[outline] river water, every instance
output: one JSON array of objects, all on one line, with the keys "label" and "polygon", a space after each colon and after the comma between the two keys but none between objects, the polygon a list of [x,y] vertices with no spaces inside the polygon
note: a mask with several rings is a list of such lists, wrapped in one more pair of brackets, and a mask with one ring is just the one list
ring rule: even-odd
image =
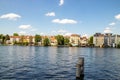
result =
[{"label": "river water", "polygon": [[0,46],[0,80],[75,80],[76,78],[76,64],[79,57],[84,57],[85,59],[85,63],[84,80],[120,80],[120,49],[110,48],[87,48],[69,47],[43,47],[25,46]]}]

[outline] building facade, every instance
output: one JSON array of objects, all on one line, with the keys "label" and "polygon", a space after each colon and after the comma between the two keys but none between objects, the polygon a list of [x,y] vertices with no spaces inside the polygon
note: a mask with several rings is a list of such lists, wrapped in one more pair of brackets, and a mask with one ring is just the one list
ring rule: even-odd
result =
[{"label": "building facade", "polygon": [[80,35],[76,34],[72,34],[70,37],[70,42],[72,46],[79,46],[80,44]]},{"label": "building facade", "polygon": [[102,47],[100,46],[109,47],[116,47],[120,42],[120,35],[114,35],[111,33],[107,33],[103,34],[99,33],[95,33],[97,34],[94,34],[93,38],[93,42],[96,47]]},{"label": "building facade", "polygon": [[94,34],[93,38],[93,42],[94,46],[99,47],[101,47],[104,43],[104,34],[99,33],[95,33],[97,34]]}]

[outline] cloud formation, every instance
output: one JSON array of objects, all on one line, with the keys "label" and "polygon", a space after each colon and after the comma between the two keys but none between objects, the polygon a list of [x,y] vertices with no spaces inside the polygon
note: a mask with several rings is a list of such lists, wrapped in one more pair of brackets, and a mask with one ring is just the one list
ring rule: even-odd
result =
[{"label": "cloud formation", "polygon": [[32,28],[32,26],[30,25],[20,25],[19,28],[21,29],[25,29],[23,30],[28,29]]},{"label": "cloud formation", "polygon": [[113,26],[117,23],[113,22],[108,25]]},{"label": "cloud formation", "polygon": [[104,33],[112,33],[111,29],[108,27],[106,27],[104,31]]},{"label": "cloud formation", "polygon": [[1,16],[0,17],[2,19],[7,19],[12,20],[16,20],[20,18],[21,18],[21,16],[17,14],[13,13],[7,13],[9,14],[5,14]]},{"label": "cloud formation", "polygon": [[77,21],[70,19],[61,19],[63,20],[57,19],[52,20],[53,23],[66,24],[76,24],[77,22]]},{"label": "cloud formation", "polygon": [[48,16],[55,16],[55,12],[49,12],[44,15]]},{"label": "cloud formation", "polygon": [[115,20],[116,19],[120,20],[120,14],[119,14],[115,16]]},{"label": "cloud formation", "polygon": [[64,0],[60,0],[59,6],[62,6],[64,4]]}]

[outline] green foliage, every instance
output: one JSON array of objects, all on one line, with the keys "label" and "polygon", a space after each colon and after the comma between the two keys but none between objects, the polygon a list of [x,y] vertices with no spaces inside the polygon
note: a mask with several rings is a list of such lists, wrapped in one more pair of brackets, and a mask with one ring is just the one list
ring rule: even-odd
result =
[{"label": "green foliage", "polygon": [[0,39],[2,39],[3,35],[4,34],[0,34]]},{"label": "green foliage", "polygon": [[13,36],[19,36],[19,34],[17,33],[13,33]]},{"label": "green foliage", "polygon": [[93,41],[93,36],[91,36],[88,41],[89,46],[93,47],[94,46]]},{"label": "green foliage", "polygon": [[40,35],[36,34],[35,37],[35,43],[37,43],[41,41],[42,39]]},{"label": "green foliage", "polygon": [[44,47],[45,46],[49,46],[50,44],[50,42],[48,38],[45,38],[43,42]]},{"label": "green foliage", "polygon": [[10,38],[8,34],[5,36],[5,40],[10,40]]},{"label": "green foliage", "polygon": [[2,44],[5,44],[5,36],[2,36]]},{"label": "green foliage", "polygon": [[64,38],[64,45],[69,45],[69,38]]},{"label": "green foliage", "polygon": [[88,41],[88,45],[91,47],[93,47],[94,46],[93,41],[93,36],[91,36]]},{"label": "green foliage", "polygon": [[117,48],[120,48],[120,41],[119,44],[118,43]]},{"label": "green foliage", "polygon": [[61,35],[57,35],[56,37],[58,45],[64,45],[64,37]]},{"label": "green foliage", "polygon": [[16,41],[14,41],[13,44],[15,45],[20,44]]},{"label": "green foliage", "polygon": [[89,44],[93,44],[93,37],[92,35],[89,39],[89,43],[88,41]]}]

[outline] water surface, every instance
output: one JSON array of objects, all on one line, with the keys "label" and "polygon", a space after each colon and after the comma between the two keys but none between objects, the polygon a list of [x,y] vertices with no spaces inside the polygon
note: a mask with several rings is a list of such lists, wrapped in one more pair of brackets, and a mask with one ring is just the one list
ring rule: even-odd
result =
[{"label": "water surface", "polygon": [[120,80],[120,49],[110,48],[105,48],[107,49],[101,48],[87,48],[69,47],[45,47],[23,46],[0,46],[0,80],[5,79],[9,79],[14,80],[12,79],[23,80],[75,80],[75,73],[76,68],[75,66],[79,57],[84,57],[85,59],[85,75],[84,80]]}]

